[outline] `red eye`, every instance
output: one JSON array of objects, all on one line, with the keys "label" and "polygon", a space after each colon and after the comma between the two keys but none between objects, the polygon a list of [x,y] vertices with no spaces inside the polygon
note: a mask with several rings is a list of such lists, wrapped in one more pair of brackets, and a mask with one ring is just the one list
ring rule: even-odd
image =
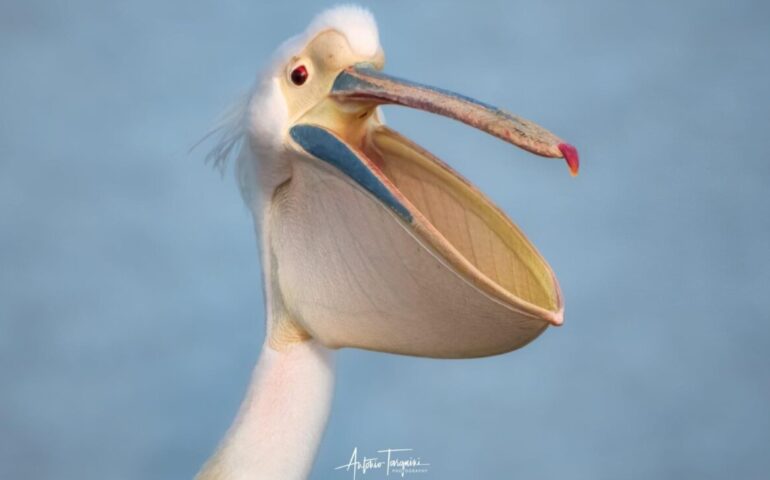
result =
[{"label": "red eye", "polygon": [[308,77],[308,71],[304,65],[300,65],[293,70],[292,71],[290,76],[292,81],[295,85],[301,85],[305,83]]}]

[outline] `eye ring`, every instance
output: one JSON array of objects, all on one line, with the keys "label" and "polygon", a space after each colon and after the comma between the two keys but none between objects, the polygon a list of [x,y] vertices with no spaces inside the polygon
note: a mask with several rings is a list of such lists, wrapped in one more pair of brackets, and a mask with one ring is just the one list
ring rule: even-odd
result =
[{"label": "eye ring", "polygon": [[307,68],[303,65],[299,65],[292,70],[290,74],[290,78],[293,83],[298,86],[302,85],[306,82],[309,75]]}]

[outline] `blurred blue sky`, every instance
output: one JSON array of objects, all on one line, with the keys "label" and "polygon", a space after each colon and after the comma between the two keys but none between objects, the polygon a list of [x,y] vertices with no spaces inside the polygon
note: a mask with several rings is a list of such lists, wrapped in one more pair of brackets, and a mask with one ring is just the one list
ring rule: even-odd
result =
[{"label": "blurred blue sky", "polygon": [[[513,354],[480,360],[436,361],[349,350],[340,352],[336,401],[312,478],[349,478],[331,469],[347,461],[354,446],[367,451],[391,447],[412,447],[433,467],[422,479],[514,478],[532,479],[768,478],[770,436],[770,230],[768,137],[770,133],[770,3],[758,1],[501,1],[449,2],[366,1],[377,16],[390,73],[461,92],[536,120],[579,146],[584,166],[574,180],[561,162],[546,162],[448,120],[398,108],[387,108],[388,122],[443,158],[482,188],[526,231],[557,272],[567,301],[566,324]],[[0,479],[189,479],[215,446],[235,413],[264,335],[259,267],[251,222],[229,173],[224,180],[201,160],[206,150],[187,152],[231,101],[246,90],[274,48],[332,2],[180,1],[3,1],[0,10]]]}]

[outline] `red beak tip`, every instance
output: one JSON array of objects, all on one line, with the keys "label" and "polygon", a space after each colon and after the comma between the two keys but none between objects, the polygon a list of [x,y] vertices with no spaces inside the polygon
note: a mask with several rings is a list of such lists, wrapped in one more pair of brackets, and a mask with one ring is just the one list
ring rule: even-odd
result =
[{"label": "red beak tip", "polygon": [[570,170],[572,176],[577,176],[579,169],[579,156],[576,148],[570,144],[564,143],[558,144],[558,148],[561,152]]}]

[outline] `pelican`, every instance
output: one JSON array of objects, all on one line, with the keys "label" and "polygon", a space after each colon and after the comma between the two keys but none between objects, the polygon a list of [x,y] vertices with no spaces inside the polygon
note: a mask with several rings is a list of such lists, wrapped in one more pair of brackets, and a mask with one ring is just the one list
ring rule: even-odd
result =
[{"label": "pelican", "polygon": [[266,314],[266,337],[242,406],[221,444],[198,475],[197,479],[302,479],[308,476],[329,415],[334,379],[334,350],[346,347],[432,358],[469,358],[500,354],[522,347],[551,326],[563,323],[563,299],[556,279],[548,264],[513,222],[482,193],[441,160],[386,125],[379,106],[389,104],[411,107],[455,119],[540,156],[565,159],[573,175],[579,170],[576,149],[534,123],[465,96],[383,74],[384,56],[373,15],[360,7],[342,5],[319,14],[304,32],[282,44],[210,157],[220,162],[237,151],[239,183],[254,220],[261,256]]}]

